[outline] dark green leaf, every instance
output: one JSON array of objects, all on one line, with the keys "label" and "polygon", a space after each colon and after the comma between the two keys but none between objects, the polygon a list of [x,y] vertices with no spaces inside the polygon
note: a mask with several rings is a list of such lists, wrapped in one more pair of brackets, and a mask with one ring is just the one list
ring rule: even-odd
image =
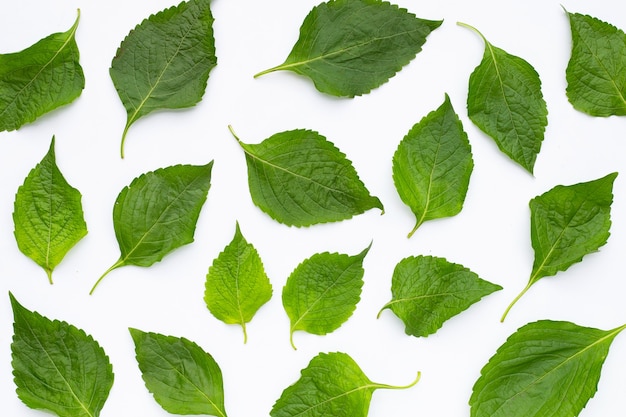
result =
[{"label": "dark green leaf", "polygon": [[304,20],[300,30],[300,36],[284,63],[260,73],[255,76],[279,70],[289,70],[311,78],[319,91],[333,95],[351,97],[364,94],[386,82],[412,60],[421,49],[428,35],[440,26],[442,22],[419,19],[407,11],[389,3],[377,0],[331,0],[314,7]]}]

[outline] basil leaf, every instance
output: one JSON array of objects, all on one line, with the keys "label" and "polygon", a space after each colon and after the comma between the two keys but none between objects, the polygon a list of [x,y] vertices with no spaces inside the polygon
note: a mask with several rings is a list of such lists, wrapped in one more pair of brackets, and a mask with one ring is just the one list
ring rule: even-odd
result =
[{"label": "basil leaf", "polygon": [[83,214],[80,192],[69,185],[57,166],[54,148],[55,138],[53,137],[48,151],[40,163],[30,171],[23,184],[18,189],[15,199],[13,217],[15,230],[14,232],[19,250],[43,268],[48,276],[48,280],[52,285],[52,273],[54,269],[62,260],[71,248],[87,234],[87,229]]},{"label": "basil leaf", "polygon": [[114,229],[121,253],[120,258],[100,277],[91,290],[91,294],[103,278],[114,269],[128,265],[148,267],[157,262],[161,261],[163,257],[178,247],[192,243],[197,221],[202,207],[206,200],[210,184],[213,162],[203,166],[178,165],[160,169],[139,176],[120,192],[115,203],[113,213]]},{"label": "basil leaf", "polygon": [[0,131],[12,131],[59,107],[70,103],[80,96],[85,84],[84,74],[79,62],[79,52],[75,39],[80,16],[79,10],[78,15],[72,27],[67,32],[51,34],[20,52],[5,54],[0,54]]},{"label": "basil leaf", "polygon": [[134,342],[137,362],[147,389],[152,393],[156,401],[163,409],[172,414],[189,415],[204,414],[225,417],[223,382],[221,370],[211,355],[205,351],[195,343],[186,339],[145,332],[131,328],[129,330]]},{"label": "basil leaf", "polygon": [[446,259],[429,256],[407,257],[396,265],[392,279],[392,300],[383,307],[380,312],[388,308],[404,322],[406,334],[416,336],[427,336],[436,332],[443,324],[447,320],[465,310],[485,296],[502,289],[502,287],[481,279],[478,275],[461,265],[448,262]]},{"label": "basil leaf", "polygon": [[426,41],[426,37],[441,25],[442,21],[433,21],[420,19],[395,5],[377,0],[332,0],[315,6],[305,19],[300,29],[300,36],[284,63],[259,73],[255,77],[278,70],[289,70],[308,77],[312,80],[319,91],[336,96],[352,97],[364,94],[386,82],[414,58]]},{"label": "basil leaf", "polygon": [[124,158],[124,142],[130,126],[138,119],[156,110],[165,109],[177,109],[191,107],[198,103],[204,94],[210,71],[217,64],[212,25],[214,20],[210,8],[210,0],[189,0],[151,16],[135,27],[122,42],[111,64],[110,75],[120,98],[127,112],[127,121],[123,132],[121,146],[121,157]]},{"label": "basil leaf", "polygon": [[511,308],[528,290],[536,282],[543,277],[555,275],[558,271],[565,271],[573,264],[581,261],[584,256],[597,250],[606,243],[610,234],[611,219],[610,215],[613,198],[612,190],[614,181],[618,174],[612,173],[600,179],[568,186],[557,186],[540,196],[536,197],[530,201],[531,219],[531,240],[535,255],[532,271],[528,284],[509,306],[502,317],[502,322]]},{"label": "basil leaf", "polygon": [[613,340],[626,326],[607,331],[579,326],[574,323],[543,320],[523,326],[507,339],[481,371],[481,375],[474,385],[470,401],[472,417],[517,417],[540,416],[563,417],[578,416],[588,401],[596,392],[602,366]]},{"label": "basil leaf", "polygon": [[378,198],[371,195],[359,178],[350,161],[329,141],[323,136],[316,132],[308,130],[293,130],[275,134],[259,144],[246,144],[241,142],[233,132],[245,154],[248,171],[248,180],[250,192],[254,204],[277,221],[286,225],[298,227],[321,223],[345,220],[373,208],[383,209],[383,205]]},{"label": "basil leaf", "polygon": [[316,335],[323,335],[338,329],[352,315],[360,298],[363,281],[364,270],[362,264],[370,246],[358,255],[352,256],[328,252],[316,254],[305,260],[292,272],[283,288],[282,297],[283,306],[290,320],[290,339],[292,347],[296,349],[293,340],[293,333],[298,330],[303,330]]},{"label": "basil leaf", "polygon": [[260,257],[254,246],[248,243],[243,236],[237,222],[235,234],[231,242],[218,256],[210,267],[206,278],[204,299],[209,310],[218,319],[228,324],[241,324],[244,334],[244,344],[247,340],[246,323],[250,322],[260,307],[269,301],[272,296],[272,286],[266,274]]},{"label": "basil leaf", "polygon": [[481,36],[485,44],[485,51],[481,62],[470,76],[467,104],[469,117],[474,124],[495,140],[500,150],[531,173],[540,150],[547,124],[547,106],[541,91],[541,81],[535,69],[526,61],[490,44],[478,30],[460,22],[459,25],[469,28]]},{"label": "basil leaf", "polygon": [[567,86],[566,91],[570,103],[578,110],[594,116],[626,115],[626,34],[621,30],[608,23],[587,15],[575,14],[567,12],[569,18],[572,36],[572,48],[571,55],[566,71]]},{"label": "basil leaf", "polygon": [[271,417],[284,417],[301,416],[310,417],[337,416],[366,417],[373,392],[378,389],[406,389],[415,385],[420,380],[420,372],[411,384],[404,386],[394,386],[372,382],[363,372],[358,365],[349,355],[339,352],[333,353],[321,353],[312,359],[306,368],[301,371],[301,377],[292,385],[286,388],[274,405],[270,413]]},{"label": "basil leaf", "polygon": [[411,208],[417,219],[416,225],[408,235],[409,239],[422,223],[428,220],[456,215],[461,211],[466,195],[473,166],[470,144],[461,122],[454,110],[447,94],[444,103],[436,110],[430,113],[411,129],[401,142],[393,156],[393,180],[402,201]]},{"label": "basil leaf", "polygon": [[24,404],[31,408],[49,411],[61,417],[97,417],[106,401],[114,380],[112,367],[106,354],[97,342],[83,331],[65,322],[49,319],[25,308],[9,293],[14,317],[14,333],[11,347],[13,372],[17,395]]}]

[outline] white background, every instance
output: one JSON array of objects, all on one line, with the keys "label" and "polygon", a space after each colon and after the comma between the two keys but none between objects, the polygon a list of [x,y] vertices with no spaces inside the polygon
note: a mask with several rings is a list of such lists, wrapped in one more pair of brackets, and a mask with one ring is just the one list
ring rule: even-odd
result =
[{"label": "white background", "polygon": [[[52,33],[69,30],[81,8],[81,20],[76,36],[87,86],[78,100],[15,132],[0,132],[0,401],[4,416],[40,416],[18,401],[12,377],[10,347],[13,320],[8,295],[9,290],[26,308],[82,328],[103,346],[113,365],[115,381],[101,416],[167,416],[144,387],[127,327],[190,338],[214,356],[224,375],[226,410],[229,416],[266,416],[284,389],[298,379],[300,370],[319,352],[341,351],[350,354],[374,382],[404,385],[422,371],[422,381],[407,391],[375,391],[369,416],[469,416],[468,398],[482,367],[511,333],[524,324],[541,319],[568,320],[580,325],[609,329],[626,323],[624,263],[626,240],[626,118],[594,118],[574,110],[565,97],[565,70],[572,46],[569,23],[561,4],[570,11],[585,13],[626,29],[626,5],[617,1],[550,1],[452,0],[397,3],[422,18],[443,21],[414,60],[387,83],[366,96],[343,100],[318,93],[310,80],[284,71],[253,79],[255,73],[283,62],[296,40],[301,22],[318,0],[215,0],[212,5],[218,64],[211,73],[203,101],[193,109],[155,113],[136,122],[128,132],[125,160],[119,158],[119,146],[126,115],[107,72],[117,48],[130,29],[150,15],[177,3],[166,0],[50,1],[23,0],[3,3],[0,15],[0,53],[17,52]],[[257,143],[275,133],[296,128],[316,129],[348,155],[368,189],[384,203],[385,215],[374,209],[347,221],[298,229],[276,223],[252,204],[249,193],[244,155],[226,127],[231,124],[243,142]],[[120,256],[112,226],[112,207],[119,191],[141,173],[180,163],[203,164],[215,160],[210,192],[198,222],[194,243],[179,249],[151,268],[125,267],[110,273],[92,296],[87,295],[95,280]],[[455,217],[425,223],[410,240],[406,238],[415,218],[398,197],[391,176],[391,157],[401,139],[416,122],[441,104],[447,92],[469,136],[475,165],[463,211]],[[532,176],[507,158],[492,141],[469,122],[465,105],[469,75],[480,61],[484,47],[479,35],[456,25],[457,20],[476,26],[491,43],[529,61],[540,74],[549,111],[549,126]],[[596,179],[616,170],[611,237],[606,245],[566,271],[539,281],[513,309],[504,324],[498,321],[504,309],[527,282],[533,260],[529,228],[529,200],[559,184],[567,185]],[[49,285],[44,271],[18,251],[13,235],[12,211],[15,192],[28,173],[44,156],[55,134],[57,162],[69,183],[81,191],[89,233],[54,271],[54,285]],[[437,333],[426,338],[406,336],[401,322],[387,309],[377,321],[378,310],[389,300],[392,270],[402,258],[419,254],[440,256],[469,268],[483,278],[505,287],[444,324]],[[336,332],[323,336],[295,333],[296,352],[289,345],[289,324],[281,302],[281,290],[289,274],[304,259],[322,250],[356,255],[373,242],[365,261],[363,296],[353,316]],[[245,238],[259,250],[275,294],[248,326],[249,342],[244,346],[240,327],[224,325],[210,314],[203,301],[205,275],[214,258],[232,238],[238,220]],[[626,414],[626,335],[620,335],[614,342],[604,366],[597,393],[580,415],[591,417]]]}]

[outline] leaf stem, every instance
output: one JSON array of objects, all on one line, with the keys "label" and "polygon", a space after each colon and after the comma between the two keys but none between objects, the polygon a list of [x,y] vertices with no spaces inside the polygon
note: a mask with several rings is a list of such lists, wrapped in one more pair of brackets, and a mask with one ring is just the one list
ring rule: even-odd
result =
[{"label": "leaf stem", "polygon": [[472,26],[468,24],[461,22],[457,22],[457,25],[471,30],[476,33],[482,38],[485,43],[485,44],[489,44],[489,43],[485,37],[479,30]]},{"label": "leaf stem", "polygon": [[103,273],[93,286],[88,295],[92,295],[96,288],[105,276],[107,276],[110,272],[124,264],[124,260],[120,259],[115,263]]},{"label": "leaf stem", "polygon": [[245,322],[242,322],[241,326],[242,326],[243,331],[244,339],[243,343],[246,344],[247,342],[247,331]]},{"label": "leaf stem", "polygon": [[398,390],[407,389],[412,387],[416,385],[419,381],[421,377],[421,372],[419,371],[418,370],[416,378],[410,383],[406,385],[401,386],[397,386],[384,384],[378,384],[378,387],[382,389],[391,389]]},{"label": "leaf stem", "polygon": [[120,153],[121,159],[124,159],[124,147],[126,138],[130,125],[130,123],[127,123],[124,129],[122,136],[120,148]]},{"label": "leaf stem", "polygon": [[292,329],[290,332],[290,343],[293,349],[296,350],[297,350],[297,348],[294,343],[293,338],[294,331]]},{"label": "leaf stem", "polygon": [[511,309],[516,303],[529,289],[532,285],[533,281],[529,281],[529,282],[525,288],[521,291],[509,305],[506,309],[501,318],[500,321],[503,322]]},{"label": "leaf stem", "polygon": [[255,79],[261,76],[269,73],[274,72],[281,70],[285,68],[285,64],[281,64],[281,65],[276,66],[262,71],[254,75],[253,78],[255,78]]},{"label": "leaf stem", "polygon": [[415,225],[413,229],[408,233],[407,238],[411,238],[421,225],[423,222],[421,218]]}]

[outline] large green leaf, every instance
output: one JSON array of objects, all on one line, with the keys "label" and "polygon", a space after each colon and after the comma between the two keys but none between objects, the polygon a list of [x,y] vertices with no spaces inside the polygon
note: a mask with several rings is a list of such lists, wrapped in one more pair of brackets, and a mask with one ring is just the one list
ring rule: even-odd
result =
[{"label": "large green leaf", "polygon": [[441,25],[442,21],[423,20],[392,4],[378,0],[330,0],[313,8],[304,21],[300,29],[300,36],[284,63],[260,73],[255,76],[279,70],[289,70],[311,78],[319,91],[333,95],[351,97],[364,94],[386,82],[412,60],[421,49],[428,35]]},{"label": "large green leaf", "polygon": [[279,222],[292,226],[308,226],[314,224],[344,220],[373,208],[383,209],[383,205],[378,198],[372,196],[361,181],[351,163],[331,142],[317,132],[306,130],[293,130],[275,134],[259,144],[245,144],[237,139],[245,154],[248,170],[248,179],[250,192],[253,202],[262,210]]},{"label": "large green leaf", "polygon": [[554,275],[558,272],[567,270],[572,264],[582,261],[584,256],[596,251],[607,242],[611,223],[611,206],[613,199],[612,187],[618,173],[612,173],[600,179],[568,186],[558,186],[530,201],[531,219],[531,241],[535,256],[532,270],[528,284],[506,310],[502,319],[503,320],[511,308],[535,282],[544,277]]},{"label": "large green leaf", "polygon": [[337,352],[333,353],[321,353],[312,359],[306,368],[302,370],[300,379],[284,390],[281,396],[274,405],[270,413],[272,417],[366,417],[368,412],[373,392],[378,389],[404,389],[412,387],[419,381],[420,373],[411,384],[404,386],[394,386],[372,382],[363,372],[355,361],[345,353]]},{"label": "large green leaf", "polygon": [[209,310],[217,318],[228,324],[238,324],[242,326],[244,334],[244,344],[247,339],[246,325],[253,317],[261,306],[268,302],[272,296],[272,286],[266,274],[260,257],[254,246],[246,241],[237,223],[235,234],[231,242],[218,256],[210,267],[206,278],[204,299]]},{"label": "large green leaf", "polygon": [[52,34],[20,52],[5,54],[0,54],[0,131],[11,131],[19,128],[24,124],[32,122],[42,115],[73,101],[81,94],[85,84],[84,74],[79,62],[79,52],[75,39],[80,15],[80,11],[74,24],[67,32]]},{"label": "large green leaf", "polygon": [[210,0],[190,0],[150,16],[130,32],[121,44],[111,64],[110,75],[127,113],[127,121],[122,135],[121,156],[124,157],[124,142],[129,128],[138,119],[156,110],[163,109],[177,109],[191,107],[198,103],[204,94],[210,71],[217,64],[212,25],[214,20],[210,8]]},{"label": "large green leaf", "polygon": [[414,229],[409,233],[409,238],[424,221],[456,215],[461,211],[466,195],[473,166],[470,144],[461,122],[455,112],[447,95],[444,102],[437,110],[430,113],[411,129],[401,142],[393,156],[393,180],[402,201],[410,207],[417,219]]},{"label": "large green leaf", "polygon": [[91,294],[101,280],[112,270],[128,265],[147,267],[162,260],[164,256],[179,247],[193,242],[196,225],[202,206],[206,200],[210,184],[213,161],[204,166],[178,165],[160,169],[139,176],[120,192],[114,205],[113,216],[114,227],[121,254],[119,259],[101,276],[92,289]]},{"label": "large green leaf", "polygon": [[186,339],[146,332],[131,328],[129,330],[134,342],[137,361],[147,388],[164,410],[170,413],[185,415],[196,415],[201,414],[225,417],[223,381],[221,370],[213,357],[195,343]]},{"label": "large green leaf", "polygon": [[482,38],[485,44],[484,54],[481,62],[470,76],[467,104],[469,117],[474,124],[495,140],[500,150],[532,174],[537,156],[540,150],[547,124],[547,106],[541,91],[541,81],[535,69],[525,60],[490,44],[482,34],[469,25],[461,24],[477,32]]},{"label": "large green leaf", "polygon": [[17,395],[28,407],[49,411],[61,417],[97,417],[106,401],[113,383],[114,377],[109,359],[98,343],[83,331],[65,322],[49,319],[27,309],[18,302],[13,295],[9,293],[14,316],[14,333],[11,347],[13,372]]},{"label": "large green leaf", "polygon": [[385,305],[381,311],[388,308],[404,322],[406,334],[417,336],[427,336],[437,331],[445,321],[465,310],[485,296],[503,288],[484,280],[474,273],[461,265],[448,262],[446,259],[429,256],[418,256],[404,259],[396,265],[392,279],[392,300]]},{"label": "large green leaf", "polygon": [[594,116],[626,115],[626,33],[610,24],[593,17],[568,12],[572,36],[572,47],[571,56],[566,70],[567,90],[567,96],[574,108]]},{"label": "large green leaf", "polygon": [[322,335],[329,333],[337,329],[352,315],[360,298],[363,281],[364,270],[362,264],[365,257],[369,250],[369,246],[362,253],[352,256],[335,253],[322,253],[316,254],[302,262],[289,276],[282,292],[282,302],[290,321],[290,335],[291,343],[295,350],[293,340],[293,333],[298,330],[303,330],[313,334]]},{"label": "large green leaf", "polygon": [[579,326],[572,323],[544,320],[525,325],[507,339],[481,371],[481,375],[474,385],[470,401],[472,417],[572,417],[577,416],[596,392],[603,364],[613,340],[626,326],[607,331]]},{"label": "large green leaf", "polygon": [[13,217],[15,229],[15,237],[20,251],[33,260],[45,270],[52,284],[52,270],[59,264],[70,249],[87,234],[87,229],[83,214],[80,192],[68,184],[56,164],[54,147],[55,141],[53,136],[48,152],[41,161],[28,175],[23,184],[18,190],[15,199]]}]

